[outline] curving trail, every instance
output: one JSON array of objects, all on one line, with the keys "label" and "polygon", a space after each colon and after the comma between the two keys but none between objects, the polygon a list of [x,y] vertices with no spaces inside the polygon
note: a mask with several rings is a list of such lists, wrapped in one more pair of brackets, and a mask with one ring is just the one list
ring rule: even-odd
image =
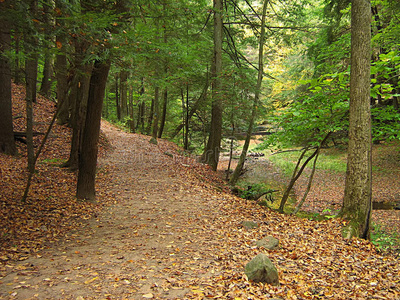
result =
[{"label": "curving trail", "polygon": [[[400,291],[400,273],[399,262],[393,257],[384,258],[376,253],[370,243],[359,241],[343,241],[340,236],[341,223],[338,219],[319,223],[278,214],[264,209],[253,202],[239,199],[216,188],[213,176],[206,168],[179,154],[177,149],[167,142],[161,140],[157,146],[148,143],[149,137],[120,131],[104,122],[101,127],[114,149],[110,154],[100,160],[99,167],[108,169],[109,182],[104,186],[99,187],[99,198],[114,197],[116,203],[105,208],[97,216],[83,224],[79,231],[71,232],[63,241],[32,258],[19,262],[12,272],[0,280],[0,299],[205,299],[312,299],[314,294],[316,299],[365,299],[370,295],[375,299],[399,299]],[[243,271],[244,265],[261,251],[267,252],[279,270],[281,287],[275,287],[250,283],[245,277]],[[255,241],[271,234],[280,240],[280,249],[271,251],[255,248]],[[240,225],[243,220],[257,221],[260,227],[247,231]]]}]

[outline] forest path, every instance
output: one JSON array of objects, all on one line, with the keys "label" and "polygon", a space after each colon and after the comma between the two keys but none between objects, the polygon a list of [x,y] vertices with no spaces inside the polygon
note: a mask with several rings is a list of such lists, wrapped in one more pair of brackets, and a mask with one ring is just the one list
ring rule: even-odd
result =
[{"label": "forest path", "polygon": [[[369,242],[355,239],[350,241],[344,240],[341,235],[342,222],[338,219],[318,222],[277,213],[262,207],[253,201],[241,199],[224,192],[219,178],[206,167],[179,153],[179,149],[171,143],[160,139],[158,145],[149,144],[149,136],[125,133],[103,121],[102,128],[113,149],[99,161],[99,167],[110,181],[98,183],[98,196],[100,203],[113,201],[112,205],[104,207],[98,215],[84,222],[78,230],[68,232],[62,240],[49,245],[47,249],[20,261],[9,261],[5,267],[8,271],[0,280],[0,299],[71,299],[76,300],[99,299],[310,299],[400,299],[400,265],[397,257],[380,255]],[[244,265],[261,252],[265,252],[278,268],[280,287],[249,282],[244,275]],[[279,241],[279,249],[271,250],[256,247],[255,242],[267,236],[276,237]],[[242,228],[242,221],[257,221],[258,227],[251,229]]]},{"label": "forest path", "polygon": [[[11,298],[22,299],[120,299],[166,298],[171,299],[180,298],[190,291],[187,286],[198,286],[208,273],[214,257],[201,245],[207,241],[207,247],[218,240],[214,233],[212,220],[218,218],[216,206],[210,205],[208,194],[192,184],[179,170],[188,166],[163,153],[158,146],[150,144],[148,136],[125,133],[103,121],[102,129],[114,150],[99,162],[99,168],[107,167],[111,170],[109,186],[116,199],[116,204],[105,209],[94,219],[89,220],[79,231],[71,233],[69,238],[35,258],[30,258],[21,263],[20,271],[3,278],[3,287],[9,286]],[[20,285],[15,288],[15,282]]]}]

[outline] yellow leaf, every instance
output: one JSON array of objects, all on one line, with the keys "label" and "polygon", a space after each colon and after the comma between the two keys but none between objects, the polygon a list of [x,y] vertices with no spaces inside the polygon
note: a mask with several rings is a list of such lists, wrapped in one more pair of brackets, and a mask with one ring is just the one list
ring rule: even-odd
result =
[{"label": "yellow leaf", "polygon": [[192,290],[192,293],[202,296],[204,296],[203,291],[201,290]]},{"label": "yellow leaf", "polygon": [[94,281],[100,277],[97,276],[91,279],[86,280],[86,281],[83,283],[88,284]]}]

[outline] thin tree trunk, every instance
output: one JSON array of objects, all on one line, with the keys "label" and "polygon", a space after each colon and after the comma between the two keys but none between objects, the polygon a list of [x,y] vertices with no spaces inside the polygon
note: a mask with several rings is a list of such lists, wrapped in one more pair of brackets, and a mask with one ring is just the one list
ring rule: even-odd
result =
[{"label": "thin tree trunk", "polygon": [[372,206],[372,176],[371,123],[370,100],[370,71],[371,49],[371,5],[369,1],[363,0],[353,0],[351,11],[351,62],[350,85],[350,102],[349,135],[348,155],[344,197],[341,215],[350,222],[343,232],[346,239],[355,236],[366,239],[370,239],[370,226]]},{"label": "thin tree trunk", "polygon": [[300,209],[303,205],[307,197],[312,185],[312,183],[316,168],[316,162],[317,162],[320,150],[320,146],[319,148],[318,146],[317,153],[314,159],[313,166],[309,179],[307,187],[305,192],[300,202],[293,212],[292,214],[294,215],[297,214]]},{"label": "thin tree trunk", "polygon": [[265,36],[265,23],[267,7],[269,2],[268,0],[264,0],[261,22],[261,30],[259,43],[258,64],[259,65],[257,82],[251,116],[244,145],[237,165],[233,174],[230,180],[230,185],[235,185],[242,171],[245,161],[250,143],[251,136],[253,131],[255,119],[256,119],[257,109],[259,105],[260,92],[263,76],[264,68],[263,59]]},{"label": "thin tree trunk", "polygon": [[156,142],[157,140],[158,127],[159,117],[159,92],[160,88],[157,86],[155,87],[154,106],[154,112],[152,128],[152,138],[153,142]]},{"label": "thin tree trunk", "polygon": [[21,33],[19,32],[19,28],[15,28],[14,31],[15,51],[14,68],[14,83],[16,84],[20,84],[22,80],[21,69],[21,65],[19,57],[20,57],[20,51]]},{"label": "thin tree trunk", "polygon": [[133,88],[131,85],[129,88],[129,125],[130,131],[131,133],[135,133],[136,129],[135,125],[134,114],[133,92]]},{"label": "thin tree trunk", "polygon": [[323,146],[328,139],[331,133],[330,131],[324,138],[323,140],[315,151],[308,157],[299,170],[300,171],[297,171],[300,164],[304,156],[308,150],[310,148],[306,147],[300,156],[293,173],[292,177],[286,190],[281,200],[281,202],[278,211],[282,213],[284,212],[284,207],[291,191],[295,183],[301,175],[303,172],[305,168],[311,159],[315,157],[319,151],[319,148]]},{"label": "thin tree trunk", "polygon": [[231,140],[230,145],[229,160],[227,169],[226,174],[226,180],[229,180],[229,177],[231,170],[230,170],[233,157],[233,151],[234,139],[235,129],[235,125],[236,124],[232,123],[232,127]]},{"label": "thin tree trunk", "polygon": [[121,106],[119,92],[119,86],[118,82],[119,76],[118,72],[115,76],[115,97],[117,113],[117,120],[120,121],[121,119]]},{"label": "thin tree trunk", "polygon": [[128,92],[127,86],[128,76],[129,75],[127,71],[124,70],[120,72],[120,92],[121,120],[124,120],[128,115],[128,102],[127,98]]},{"label": "thin tree trunk", "polygon": [[150,134],[152,127],[153,120],[154,114],[154,100],[153,98],[151,102],[150,111],[148,117],[146,130],[146,134]]},{"label": "thin tree trunk", "polygon": [[82,140],[81,154],[79,158],[79,169],[77,187],[77,198],[91,201],[95,200],[95,182],[97,159],[102,107],[107,79],[110,66],[110,62],[108,61],[103,62],[99,61],[95,61],[90,81],[88,100],[88,104],[85,123]]},{"label": "thin tree trunk", "polygon": [[186,106],[185,115],[185,127],[184,144],[184,149],[187,150],[189,149],[189,86],[187,83],[186,88],[186,103],[185,108]]},{"label": "thin tree trunk", "polygon": [[141,81],[141,85],[138,94],[139,94],[138,109],[138,113],[137,124],[138,128],[141,127],[141,131],[142,133],[144,132],[145,108],[145,104],[142,98],[142,96],[144,93],[145,92],[144,87],[144,79],[142,76]]},{"label": "thin tree trunk", "polygon": [[163,133],[165,125],[167,112],[168,102],[168,92],[167,88],[165,88],[163,94],[163,104],[162,111],[161,115],[160,124],[158,135],[158,138],[162,138]]},{"label": "thin tree trunk", "polygon": [[[60,109],[60,105],[54,114],[52,119],[43,138],[36,154],[34,157],[33,162],[34,167],[41,153],[49,135],[58,115]],[[31,184],[32,179],[34,174],[34,172],[29,172],[28,177],[27,183],[25,188],[23,196],[21,202],[26,202]]]},{"label": "thin tree trunk", "polygon": [[[207,96],[207,93],[209,85],[209,81],[207,79],[206,84],[200,96],[195,102],[192,106],[190,110],[188,116],[189,121],[196,112],[202,103],[206,100]],[[172,138],[173,138],[184,128],[185,124],[184,120],[180,125],[177,126],[173,134],[172,133]]]}]

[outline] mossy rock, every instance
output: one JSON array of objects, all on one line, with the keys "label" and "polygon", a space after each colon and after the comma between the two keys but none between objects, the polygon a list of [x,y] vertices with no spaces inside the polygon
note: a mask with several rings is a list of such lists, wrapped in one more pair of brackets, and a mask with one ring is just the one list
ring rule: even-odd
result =
[{"label": "mossy rock", "polygon": [[248,279],[254,282],[258,282],[267,283],[273,285],[279,285],[279,281],[278,272],[274,264],[269,259],[266,254],[260,253],[248,263],[246,264],[245,269],[245,274],[247,275]]}]

